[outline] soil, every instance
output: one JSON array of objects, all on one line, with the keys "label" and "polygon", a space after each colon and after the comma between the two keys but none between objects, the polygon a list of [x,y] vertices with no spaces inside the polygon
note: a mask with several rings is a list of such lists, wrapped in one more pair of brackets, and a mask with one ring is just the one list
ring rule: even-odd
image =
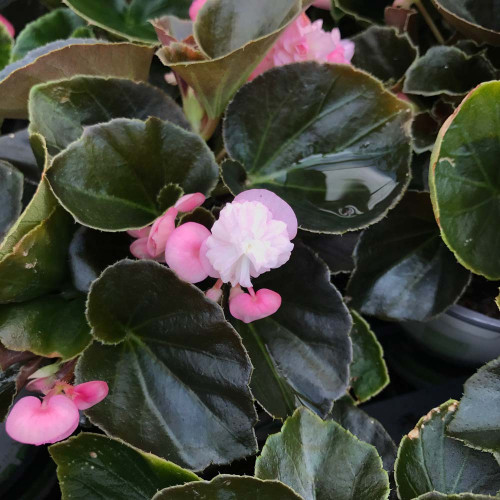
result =
[{"label": "soil", "polygon": [[499,295],[500,282],[489,281],[482,277],[474,275],[470,284],[461,298],[458,302],[461,305],[495,319],[500,319],[500,311],[494,299]]}]

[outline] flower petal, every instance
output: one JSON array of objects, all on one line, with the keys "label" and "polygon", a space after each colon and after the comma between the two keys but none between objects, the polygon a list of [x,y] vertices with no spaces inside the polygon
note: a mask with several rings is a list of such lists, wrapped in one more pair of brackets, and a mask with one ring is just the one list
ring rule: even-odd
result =
[{"label": "flower petal", "polygon": [[89,408],[102,401],[107,396],[109,391],[108,384],[103,381],[92,381],[84,383],[75,386],[73,392],[73,401],[79,410],[84,410]]},{"label": "flower petal", "polygon": [[175,208],[177,208],[179,212],[190,212],[202,205],[205,201],[206,197],[202,193],[194,193],[185,195],[180,198],[175,204]]},{"label": "flower petal", "polygon": [[249,293],[241,293],[230,299],[229,303],[229,307],[231,315],[245,323],[249,323],[269,316],[275,313],[281,307],[281,296],[277,293],[268,289],[259,289],[253,298]]}]

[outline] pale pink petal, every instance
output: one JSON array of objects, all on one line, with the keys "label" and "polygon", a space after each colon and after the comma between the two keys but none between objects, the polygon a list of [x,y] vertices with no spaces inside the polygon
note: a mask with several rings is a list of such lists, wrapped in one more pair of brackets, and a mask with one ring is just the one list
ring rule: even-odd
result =
[{"label": "pale pink petal", "polygon": [[204,203],[206,198],[203,194],[198,192],[198,193],[187,194],[183,196],[178,200],[174,206],[178,209],[179,212],[190,212]]},{"label": "pale pink petal", "polygon": [[140,238],[133,242],[130,246],[130,251],[136,258],[141,259],[154,259],[149,253],[147,248],[148,238]]},{"label": "pale pink petal", "polygon": [[15,30],[13,26],[10,21],[5,18],[4,16],[0,15],[0,23],[2,23],[6,28],[11,37],[14,37],[15,35]]},{"label": "pale pink petal", "polygon": [[220,274],[214,268],[208,258],[206,254],[208,250],[207,242],[208,238],[205,239],[200,248],[200,252],[199,256],[200,258],[200,262],[203,268],[207,275],[213,278],[220,278]]},{"label": "pale pink petal", "polygon": [[147,226],[141,229],[133,230],[126,231],[131,236],[135,238],[141,238],[148,237],[151,230],[151,226]]},{"label": "pale pink petal", "polygon": [[284,222],[287,226],[287,231],[291,241],[297,234],[298,222],[295,214],[291,206],[273,192],[265,189],[253,189],[242,192],[235,197],[234,202],[239,203],[246,201],[256,201],[265,205],[271,213],[274,219]]},{"label": "pale pink petal", "polygon": [[205,296],[211,300],[218,303],[221,298],[223,293],[221,288],[212,288],[205,292]]},{"label": "pale pink petal", "polygon": [[89,408],[102,401],[108,394],[109,389],[107,383],[103,381],[92,381],[84,383],[75,386],[72,392],[73,401],[79,410],[84,410]]},{"label": "pale pink petal", "polygon": [[37,445],[57,442],[71,435],[77,427],[79,422],[79,412],[75,404],[68,397],[61,395],[55,395],[46,400],[42,408],[42,403],[38,398],[30,396],[20,399],[14,406],[9,414],[5,425],[6,431],[11,438],[22,443]]},{"label": "pale pink petal", "polygon": [[149,255],[155,258],[164,253],[167,240],[175,228],[175,222],[178,212],[177,208],[170,207],[165,214],[155,220],[152,227],[147,240],[147,251]]},{"label": "pale pink petal", "polygon": [[275,313],[281,307],[281,296],[277,293],[268,289],[261,289],[256,292],[254,297],[247,293],[240,294],[230,299],[229,303],[229,307],[231,315],[245,323],[249,323],[269,316]]},{"label": "pale pink petal", "polygon": [[169,267],[182,279],[191,283],[197,283],[207,278],[208,274],[205,270],[200,260],[200,250],[203,243],[210,235],[210,231],[204,226],[200,224],[192,222],[187,222],[174,230],[167,242],[165,253],[165,260]]},{"label": "pale pink petal", "polygon": [[196,18],[200,9],[201,9],[206,2],[206,0],[194,0],[191,5],[189,9],[189,14],[190,18],[194,21]]},{"label": "pale pink petal", "polygon": [[38,378],[30,381],[26,386],[26,390],[35,392],[36,391],[41,393],[46,394],[54,387],[56,381],[56,377],[52,375],[47,377]]}]

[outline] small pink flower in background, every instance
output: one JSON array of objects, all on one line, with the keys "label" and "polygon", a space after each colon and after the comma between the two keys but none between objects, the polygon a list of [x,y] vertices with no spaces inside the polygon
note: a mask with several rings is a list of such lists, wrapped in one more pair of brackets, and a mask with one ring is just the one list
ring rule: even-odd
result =
[{"label": "small pink flower in background", "polygon": [[13,26],[4,16],[0,15],[0,23],[2,23],[4,25],[11,37],[14,37],[15,35],[15,30]]},{"label": "small pink flower in background", "polygon": [[200,9],[201,9],[206,2],[208,0],[194,0],[191,5],[189,10],[189,14],[190,18],[194,21],[196,18]]},{"label": "small pink flower in background", "polygon": [[314,6],[318,8],[326,10],[330,10],[332,6],[332,0],[318,0],[312,4]]}]

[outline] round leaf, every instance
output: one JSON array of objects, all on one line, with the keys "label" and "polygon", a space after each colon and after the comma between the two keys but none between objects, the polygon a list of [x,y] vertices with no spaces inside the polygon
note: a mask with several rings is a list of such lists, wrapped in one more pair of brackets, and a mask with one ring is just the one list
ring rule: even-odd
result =
[{"label": "round leaf", "polygon": [[199,482],[177,487],[172,487],[157,493],[152,500],[191,500],[195,498],[199,498],[205,500],[221,500],[225,499],[250,500],[300,500],[301,498],[285,485],[277,481],[263,481],[252,477],[228,475],[219,475],[210,482]]},{"label": "round leaf", "polygon": [[201,192],[208,195],[218,179],[218,168],[212,153],[202,138],[171,123],[150,117],[146,122],[137,120],[119,119],[86,128],[81,138],[55,157],[47,175],[54,192],[65,208],[70,211],[77,221],[86,226],[103,230],[112,231],[143,227],[162,214],[157,203],[157,197],[164,186],[170,183],[178,183],[186,193]]},{"label": "round leaf", "polygon": [[233,319],[233,323],[240,334],[254,366],[251,386],[256,399],[270,414],[278,418],[285,418],[292,413],[296,407],[305,404],[315,409],[320,415],[325,416],[331,409],[333,401],[344,395],[349,383],[349,367],[352,357],[352,348],[349,336],[352,320],[340,294],[330,282],[330,274],[323,262],[316,258],[312,252],[301,244],[296,243],[290,261],[282,267],[263,275],[254,282],[255,289],[268,288],[279,293],[282,298],[282,306],[273,316],[247,324]]},{"label": "round leaf", "polygon": [[108,500],[149,500],[160,489],[200,480],[196,475],[172,463],[128,445],[119,440],[92,433],[82,433],[63,442],[50,446],[49,451],[57,466],[57,474],[61,488],[62,500],[87,500],[91,498],[104,498]]},{"label": "round leaf", "polygon": [[21,212],[22,207],[21,203],[23,191],[23,183],[24,177],[22,173],[13,167],[10,163],[0,160],[0,238],[3,238],[6,232],[19,216]]},{"label": "round leaf", "polygon": [[441,241],[427,193],[410,192],[386,219],[365,232],[360,239],[355,254],[356,267],[348,286],[347,293],[352,299],[352,306],[363,313],[387,319],[424,321],[441,313],[459,298],[469,282],[470,274],[457,263],[453,255]]},{"label": "round leaf", "polygon": [[253,188],[265,188],[273,191],[287,201],[295,211],[301,228],[320,232],[339,233],[364,227],[379,220],[397,203],[409,181],[410,140],[408,134],[409,107],[383,88],[377,80],[347,65],[319,65],[315,63],[296,63],[271,70],[241,89],[228,109],[224,130],[226,148],[233,161],[223,163],[223,179],[234,194]]},{"label": "round leaf", "polygon": [[0,116],[11,118],[27,118],[28,97],[31,87],[39,83],[66,78],[76,75],[96,75],[143,80],[147,79],[153,53],[152,48],[126,43],[110,43],[85,39],[70,39],[51,43],[29,52],[26,56],[4,68],[0,73],[0,94],[10,96],[0,102]]},{"label": "round leaf", "polygon": [[477,373],[468,379],[464,386],[464,395],[460,402],[458,409],[448,428],[449,435],[462,440],[473,447],[500,453],[500,358],[492,361],[479,369]]},{"label": "round leaf", "polygon": [[90,330],[85,317],[85,297],[79,297],[71,300],[67,300],[60,296],[48,296],[19,304],[11,304],[0,306],[0,340],[6,348],[18,351],[26,350],[42,356],[51,358],[59,357],[65,360],[71,359],[81,353],[91,341]]},{"label": "round leaf", "polygon": [[468,96],[441,129],[432,155],[429,182],[435,215],[441,229],[441,235],[446,243],[455,254],[460,263],[472,271],[494,280],[500,279],[500,259],[497,252],[500,247],[500,233],[497,228],[500,217],[500,180],[498,158],[500,151],[500,131],[495,124],[497,119],[496,104],[500,98],[500,82],[489,82],[481,85]]},{"label": "round leaf", "polygon": [[31,90],[29,104],[31,133],[39,133],[45,137],[49,151],[53,156],[67,147],[82,136],[84,127],[110,121],[115,118],[133,118],[144,120],[152,116],[168,121],[188,130],[189,125],[180,107],[165,93],[153,86],[128,80],[111,78],[77,76],[70,79],[38,85]]},{"label": "round leaf", "polygon": [[333,0],[333,4],[344,12],[352,15],[356,18],[363,21],[371,22],[375,21],[379,22],[383,22],[384,18],[384,12],[385,8],[393,4],[392,0],[373,0],[368,2],[365,0]]},{"label": "round leaf", "polygon": [[95,341],[81,356],[76,370],[78,382],[98,379],[107,381],[111,392],[105,400],[86,412],[93,422],[108,433],[141,448],[193,469],[202,469],[211,463],[225,463],[253,453],[256,445],[252,427],[256,417],[249,387],[251,365],[239,338],[225,319],[219,306],[205,298],[202,292],[177,278],[172,271],[152,261],[130,261],[124,260],[107,269],[91,287],[88,302],[88,319],[95,337],[107,343],[121,342],[117,345],[105,346]]},{"label": "round leaf", "polygon": [[452,418],[457,407],[457,402],[449,401],[434,409],[421,419],[416,426],[401,442],[395,467],[395,477],[398,489],[398,495],[401,500],[409,500],[428,492],[437,491],[447,494],[466,492],[495,495],[500,487],[500,468],[491,454],[471,449],[459,441],[446,436],[445,431]]},{"label": "round leaf", "polygon": [[280,433],[270,436],[256,462],[255,475],[262,479],[278,479],[289,486],[306,500],[368,500],[386,500],[389,495],[389,481],[387,473],[382,469],[382,462],[375,448],[359,440],[334,421],[325,422],[303,407],[297,410],[284,424]]}]

